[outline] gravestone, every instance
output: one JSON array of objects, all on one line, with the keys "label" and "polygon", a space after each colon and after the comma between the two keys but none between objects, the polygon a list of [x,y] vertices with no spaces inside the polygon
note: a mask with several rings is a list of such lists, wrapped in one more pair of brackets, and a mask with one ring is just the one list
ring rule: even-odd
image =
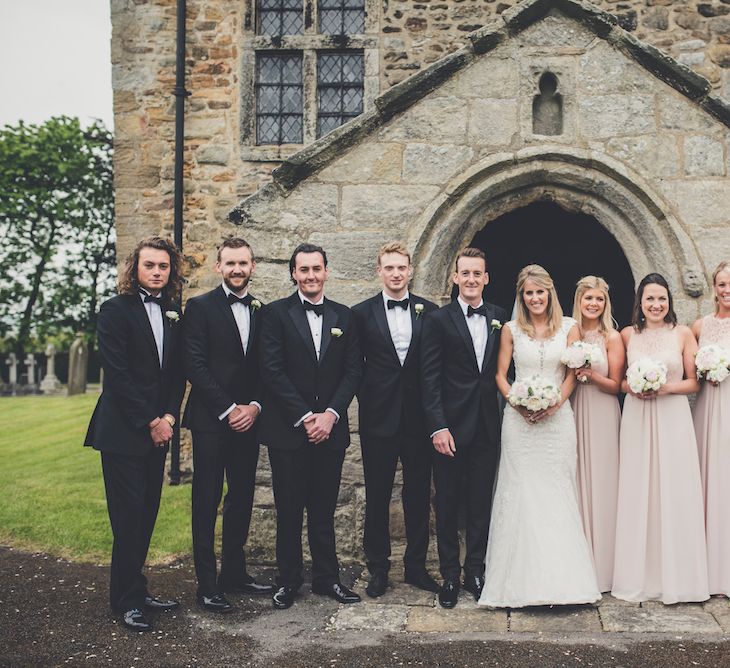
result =
[{"label": "gravestone", "polygon": [[86,392],[88,361],[88,349],[82,333],[78,332],[76,337],[69,350],[69,366],[68,389],[68,395],[82,394]]},{"label": "gravestone", "polygon": [[33,386],[35,383],[35,364],[36,364],[34,355],[32,353],[28,353],[24,362],[26,369],[26,384],[29,386]]},{"label": "gravestone", "polygon": [[54,394],[59,392],[61,388],[61,384],[55,373],[55,358],[56,350],[54,345],[49,343],[45,351],[47,359],[47,369],[46,374],[41,383],[40,386],[41,391],[46,394]]},{"label": "gravestone", "polygon": [[6,363],[9,367],[9,382],[10,386],[16,386],[18,381],[17,376],[17,371],[18,363],[17,358],[14,352],[11,352],[8,357]]}]

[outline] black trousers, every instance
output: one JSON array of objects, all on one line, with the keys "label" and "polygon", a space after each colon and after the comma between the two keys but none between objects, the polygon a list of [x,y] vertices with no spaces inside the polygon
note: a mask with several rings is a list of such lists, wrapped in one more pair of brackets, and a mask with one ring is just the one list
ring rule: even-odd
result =
[{"label": "black trousers", "polygon": [[160,504],[166,449],[154,448],[145,456],[132,456],[124,454],[101,452],[101,460],[109,515],[113,536],[113,543],[110,574],[110,603],[113,611],[125,611],[137,608],[142,609],[147,591],[147,580],[142,573]]},{"label": "black trousers", "polygon": [[280,450],[269,447],[269,455],[277,519],[276,554],[278,571],[277,585],[298,588],[302,583],[302,540],[303,512],[306,507],[309,546],[312,558],[312,585],[326,586],[339,582],[339,568],[335,544],[334,518],[345,450],[327,450],[324,446],[307,444],[294,451]]},{"label": "black trousers", "polygon": [[244,548],[248,535],[252,511],[259,448],[256,438],[247,433],[225,432],[215,433],[193,430],[193,460],[194,470],[192,486],[192,533],[194,562],[198,584],[198,594],[209,596],[219,591],[215,546],[215,526],[222,495],[224,476],[227,483],[227,492],[223,503],[222,522],[222,547],[220,577],[220,585],[233,584],[247,580]]},{"label": "black trousers", "polygon": [[407,544],[404,559],[406,571],[418,572],[424,570],[429,540],[429,528],[432,446],[428,438],[398,433],[394,436],[386,438],[361,435],[362,454],[366,496],[366,503],[363,545],[368,568],[371,573],[388,571],[390,567],[390,504],[398,458],[401,460],[403,480],[402,499]]},{"label": "black trousers", "polygon": [[493,444],[478,440],[468,444],[458,445],[454,457],[443,455],[434,450],[433,469],[434,474],[437,541],[441,575],[445,579],[458,580],[461,571],[458,530],[458,514],[460,499],[464,498],[466,509],[466,552],[464,564],[464,572],[466,576],[483,574],[491,511],[493,485],[498,459],[498,448]]}]

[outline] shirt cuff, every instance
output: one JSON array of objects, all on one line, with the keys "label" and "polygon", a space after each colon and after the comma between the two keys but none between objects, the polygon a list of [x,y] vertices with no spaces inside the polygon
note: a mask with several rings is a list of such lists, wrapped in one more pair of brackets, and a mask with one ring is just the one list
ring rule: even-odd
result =
[{"label": "shirt cuff", "polygon": [[437,434],[444,431],[448,431],[448,428],[442,428],[433,432],[430,436],[430,438],[432,438]]},{"label": "shirt cuff", "polygon": [[335,415],[336,418],[335,423],[336,425],[339,421],[340,417],[339,413],[332,408],[330,407],[329,407],[325,410],[328,411]]},{"label": "shirt cuff", "polygon": [[256,406],[258,409],[260,414],[262,412],[262,408],[261,404],[257,401],[252,401],[248,404],[254,406]]},{"label": "shirt cuff", "polygon": [[299,427],[309,416],[313,415],[313,411],[309,411],[303,415],[294,425],[295,428]]},{"label": "shirt cuff", "polygon": [[228,409],[218,416],[219,421],[221,421],[225,418],[235,409],[236,405],[234,402]]}]

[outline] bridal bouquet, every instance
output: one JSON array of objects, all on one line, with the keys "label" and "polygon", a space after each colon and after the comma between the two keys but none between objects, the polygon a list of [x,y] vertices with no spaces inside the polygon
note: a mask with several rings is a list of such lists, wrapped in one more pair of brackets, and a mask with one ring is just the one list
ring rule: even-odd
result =
[{"label": "bridal bouquet", "polygon": [[634,394],[640,394],[659,390],[667,381],[667,368],[665,364],[648,358],[641,358],[630,365],[627,370],[626,376],[629,387]]},{"label": "bridal bouquet", "polygon": [[582,341],[574,341],[564,352],[561,358],[561,363],[572,369],[591,366],[602,358],[602,354],[601,350],[597,345]]},{"label": "bridal bouquet", "polygon": [[546,380],[538,375],[534,375],[523,381],[515,381],[512,385],[507,398],[509,402],[513,407],[517,407],[521,406],[532,412],[543,410],[555,405],[560,399],[560,388],[553,383]]},{"label": "bridal bouquet", "polygon": [[703,379],[716,383],[720,383],[730,375],[730,352],[720,346],[714,345],[708,345],[700,347],[696,354],[696,362],[697,376],[698,380]]}]

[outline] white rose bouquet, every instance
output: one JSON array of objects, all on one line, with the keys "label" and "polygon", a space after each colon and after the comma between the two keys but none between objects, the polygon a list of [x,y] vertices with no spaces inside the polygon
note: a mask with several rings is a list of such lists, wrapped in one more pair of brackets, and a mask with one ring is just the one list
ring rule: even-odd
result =
[{"label": "white rose bouquet", "polygon": [[597,345],[582,341],[574,341],[564,352],[561,358],[561,363],[572,369],[584,367],[590,367],[602,358],[602,354],[601,350]]},{"label": "white rose bouquet", "polygon": [[714,383],[719,383],[725,380],[730,374],[730,352],[723,348],[717,345],[707,345],[700,347],[696,354],[696,362],[697,376],[698,380],[704,379]]},{"label": "white rose bouquet", "polygon": [[554,384],[537,375],[534,375],[523,381],[515,381],[512,385],[507,398],[510,404],[514,407],[523,407],[532,412],[535,412],[546,409],[557,404],[560,399],[560,388]]},{"label": "white rose bouquet", "polygon": [[653,391],[658,391],[667,381],[667,368],[664,363],[648,358],[641,358],[630,365],[627,370],[626,375],[629,387],[634,394],[640,394]]}]

